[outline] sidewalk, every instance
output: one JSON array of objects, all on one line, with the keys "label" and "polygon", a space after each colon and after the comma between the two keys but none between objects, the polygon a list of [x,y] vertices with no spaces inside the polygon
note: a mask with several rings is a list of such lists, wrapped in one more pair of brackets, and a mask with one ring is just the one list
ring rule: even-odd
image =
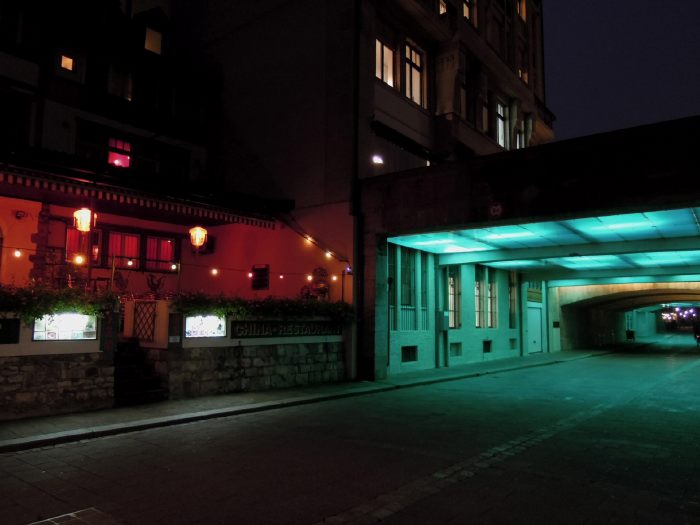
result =
[{"label": "sidewalk", "polygon": [[353,382],[311,387],[249,393],[240,393],[164,402],[83,413],[63,415],[4,422],[0,423],[0,453],[42,447],[100,437],[215,418],[276,409],[299,405],[393,390],[527,368],[554,364],[603,355],[609,352],[601,351],[574,351],[528,355],[521,357],[481,362],[455,367],[428,370],[396,376],[376,382]]}]

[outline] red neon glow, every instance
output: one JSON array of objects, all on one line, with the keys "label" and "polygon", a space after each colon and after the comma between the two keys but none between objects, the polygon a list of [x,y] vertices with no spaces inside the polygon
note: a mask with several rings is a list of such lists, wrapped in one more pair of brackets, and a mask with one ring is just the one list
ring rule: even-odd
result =
[{"label": "red neon glow", "polygon": [[130,168],[130,156],[112,151],[110,151],[108,155],[108,163],[116,167],[125,168]]}]

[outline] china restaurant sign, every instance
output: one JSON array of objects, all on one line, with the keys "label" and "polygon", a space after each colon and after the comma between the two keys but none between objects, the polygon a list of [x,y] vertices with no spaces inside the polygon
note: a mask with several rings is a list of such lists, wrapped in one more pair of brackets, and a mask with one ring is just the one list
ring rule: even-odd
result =
[{"label": "china restaurant sign", "polygon": [[329,321],[231,321],[231,338],[237,339],[263,337],[283,337],[306,336],[322,336],[341,335],[342,331],[342,327],[340,323]]},{"label": "china restaurant sign", "polygon": [[228,336],[232,339],[275,337],[334,336],[342,335],[342,323],[326,320],[299,320],[295,321],[275,320],[234,320],[230,322],[230,330],[227,335],[226,317],[211,315],[207,316],[189,316],[185,318],[185,338],[224,338]]}]

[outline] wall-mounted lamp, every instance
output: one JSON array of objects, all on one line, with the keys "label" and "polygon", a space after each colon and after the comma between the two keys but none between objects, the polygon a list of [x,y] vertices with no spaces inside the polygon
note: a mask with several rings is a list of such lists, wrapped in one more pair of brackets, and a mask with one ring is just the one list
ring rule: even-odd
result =
[{"label": "wall-mounted lamp", "polygon": [[189,230],[190,239],[191,245],[198,249],[202,247],[206,242],[208,233],[206,229],[200,226],[195,226]]},{"label": "wall-mounted lamp", "polygon": [[73,212],[74,222],[74,226],[78,231],[87,233],[96,225],[96,221],[97,215],[88,208],[82,208]]}]

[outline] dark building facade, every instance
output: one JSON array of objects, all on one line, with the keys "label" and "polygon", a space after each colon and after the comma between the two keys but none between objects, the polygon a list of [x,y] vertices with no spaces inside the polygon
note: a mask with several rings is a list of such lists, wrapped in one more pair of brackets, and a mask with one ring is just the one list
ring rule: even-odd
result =
[{"label": "dark building facade", "polygon": [[[484,0],[478,2],[409,0],[324,2],[320,0],[302,0],[294,2],[236,3],[218,1],[209,3],[207,47],[213,62],[219,64],[222,90],[220,134],[214,141],[213,159],[231,187],[257,190],[278,197],[295,199],[295,218],[313,234],[346,255],[354,253],[353,214],[358,203],[356,181],[376,175],[447,162],[550,141],[553,118],[545,103],[541,2]],[[256,173],[256,180],[235,174]]]}]

